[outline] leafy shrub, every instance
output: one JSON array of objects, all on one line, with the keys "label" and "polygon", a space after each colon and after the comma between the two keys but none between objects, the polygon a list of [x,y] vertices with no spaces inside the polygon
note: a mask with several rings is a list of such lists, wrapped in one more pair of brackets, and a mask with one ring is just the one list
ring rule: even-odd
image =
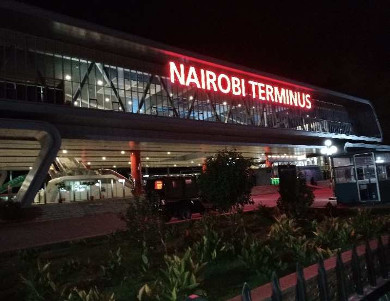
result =
[{"label": "leafy shrub", "polygon": [[25,286],[25,301],[52,300],[60,300],[62,296],[64,296],[66,289],[67,288],[63,288],[56,284],[52,277],[50,270],[50,262],[43,264],[38,259],[36,267],[30,270],[26,276],[21,276],[22,282]]},{"label": "leafy shrub", "polygon": [[170,301],[183,300],[188,296],[196,291],[199,294],[204,294],[204,292],[197,290],[199,288],[202,278],[202,273],[207,263],[198,263],[194,262],[191,256],[192,255],[192,251],[189,247],[182,257],[174,255],[172,256],[165,255],[164,260],[166,265],[166,269],[160,269],[161,273],[158,279],[150,286],[147,284],[143,285],[140,290],[138,296],[138,300],[144,300],[148,298],[151,300],[159,300]]},{"label": "leafy shrub", "polygon": [[103,277],[110,280],[117,277],[121,275],[123,271],[123,267],[122,263],[123,261],[123,257],[121,252],[121,248],[119,247],[114,253],[111,249],[109,252],[109,258],[106,264],[100,266],[103,273]]},{"label": "leafy shrub", "polygon": [[17,202],[10,200],[6,201],[0,201],[0,219],[7,220],[12,220],[19,219],[23,217],[23,211],[20,202]]},{"label": "leafy shrub", "polygon": [[304,217],[310,207],[314,201],[314,195],[311,189],[307,187],[305,178],[299,177],[293,177],[287,181],[281,182],[279,191],[280,195],[279,199],[277,201],[277,206],[281,212],[285,214],[290,217],[299,218]]},{"label": "leafy shrub", "polygon": [[76,259],[70,258],[72,259],[67,260],[60,269],[59,272],[60,275],[65,275],[73,273],[80,270],[81,266],[81,262],[77,259]]},{"label": "leafy shrub", "polygon": [[278,258],[278,254],[267,245],[266,242],[252,239],[249,243],[244,244],[241,253],[238,257],[246,266],[250,270],[255,271],[257,275],[261,275],[268,280],[273,271],[279,271],[285,269],[287,265]]},{"label": "leafy shrub", "polygon": [[323,248],[334,250],[340,249],[346,246],[347,244],[355,239],[355,232],[353,228],[347,221],[339,218],[327,217],[319,223],[314,222],[315,226],[315,232],[314,230],[315,239],[314,237],[315,242]]},{"label": "leafy shrub", "polygon": [[250,166],[252,165],[252,161],[243,157],[242,154],[233,150],[224,150],[206,159],[206,169],[204,173],[202,173],[199,179],[199,186],[202,198],[213,205],[219,210],[223,211],[227,211],[236,206],[240,206],[251,203],[250,195],[253,184],[250,177],[251,173]]},{"label": "leafy shrub", "polygon": [[216,227],[221,226],[217,224],[217,220],[212,217],[207,216],[201,220],[202,226],[202,230],[203,236],[197,241],[193,245],[193,249],[195,257],[201,262],[208,262],[216,260],[223,252],[227,252],[230,248],[227,244],[223,242],[223,237],[216,231]]},{"label": "leafy shrub", "polygon": [[329,250],[318,246],[311,240],[306,237],[303,233],[303,228],[299,227],[294,219],[290,219],[285,215],[276,218],[276,222],[271,227],[268,235],[270,246],[284,262],[298,262],[302,264],[308,264],[313,262],[319,257],[328,256],[331,254]]},{"label": "leafy shrub", "polygon": [[141,262],[141,269],[145,274],[150,268],[150,262],[148,256],[148,248],[145,241],[144,241],[142,245]]},{"label": "leafy shrub", "polygon": [[88,291],[76,289],[75,287],[68,297],[67,301],[116,301],[114,293],[110,294],[103,293],[99,291],[97,287],[93,287],[95,288],[92,288]]},{"label": "leafy shrub", "polygon": [[271,220],[273,220],[275,215],[275,208],[271,207],[268,207],[262,204],[259,204],[255,211],[256,214],[264,218]]},{"label": "leafy shrub", "polygon": [[381,218],[380,216],[374,216],[371,210],[367,209],[358,209],[357,213],[351,220],[351,226],[355,231],[358,239],[363,239],[365,240],[376,237],[385,229],[385,218]]},{"label": "leafy shrub", "polygon": [[140,245],[145,241],[149,245],[154,245],[158,238],[163,239],[164,235],[165,224],[161,218],[157,208],[154,203],[150,202],[148,199],[136,197],[130,203],[123,220],[127,221],[126,222],[130,238]]}]

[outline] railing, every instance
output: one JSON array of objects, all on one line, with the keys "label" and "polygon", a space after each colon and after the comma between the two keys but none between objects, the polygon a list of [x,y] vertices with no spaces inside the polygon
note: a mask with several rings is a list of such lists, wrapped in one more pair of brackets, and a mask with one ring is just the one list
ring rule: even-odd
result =
[{"label": "railing", "polygon": [[[242,289],[242,294],[229,301],[273,300],[271,301],[292,300],[319,300],[323,301],[334,300],[390,300],[389,260],[390,262],[390,238],[387,236],[387,246],[384,245],[380,236],[377,241],[367,242],[365,246],[353,247],[352,251],[345,252],[325,261],[321,260],[316,264],[305,269],[305,275],[301,266],[297,263],[296,273],[283,277],[283,284],[280,283],[276,273],[272,274],[271,282],[252,291],[246,282]],[[372,246],[376,245],[376,249],[373,251]],[[313,273],[313,269],[317,269],[317,273]],[[295,277],[295,285],[291,283]]]}]

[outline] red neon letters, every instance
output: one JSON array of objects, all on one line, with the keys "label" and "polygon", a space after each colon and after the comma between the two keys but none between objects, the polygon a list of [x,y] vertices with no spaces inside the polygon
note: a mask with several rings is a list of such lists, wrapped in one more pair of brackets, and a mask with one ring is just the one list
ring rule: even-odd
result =
[{"label": "red neon letters", "polygon": [[234,76],[227,75],[223,73],[218,73],[205,69],[197,68],[193,66],[186,66],[183,64],[177,64],[174,62],[169,62],[170,74],[170,79],[172,83],[178,83],[185,86],[194,86],[200,89],[207,90],[244,97],[248,94],[254,99],[291,106],[299,107],[308,109],[312,109],[311,95],[306,93],[276,86],[272,84],[264,83],[252,80],[248,80]]}]

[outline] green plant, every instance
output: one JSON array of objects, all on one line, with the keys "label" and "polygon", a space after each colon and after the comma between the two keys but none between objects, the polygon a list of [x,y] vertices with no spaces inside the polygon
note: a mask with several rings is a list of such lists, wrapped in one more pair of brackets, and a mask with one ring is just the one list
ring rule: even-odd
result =
[{"label": "green plant", "polygon": [[25,287],[25,300],[30,301],[59,300],[65,293],[67,287],[60,287],[53,279],[50,270],[50,262],[43,264],[38,259],[36,267],[30,270],[26,276],[21,275],[22,282]]},{"label": "green plant", "polygon": [[254,212],[258,215],[264,218],[269,219],[269,220],[274,219],[275,211],[276,210],[272,207],[268,207],[262,204],[259,204]]},{"label": "green plant", "polygon": [[129,204],[129,206],[124,217],[128,230],[129,228],[128,234],[133,241],[140,244],[145,241],[149,245],[154,245],[159,238],[165,248],[164,239],[165,224],[160,215],[156,206],[146,198],[135,197]]},{"label": "green plant", "polygon": [[196,291],[199,294],[205,294],[199,288],[206,263],[195,262],[192,258],[192,251],[189,247],[184,255],[180,257],[176,255],[171,256],[165,255],[164,259],[166,267],[160,270],[161,274],[157,280],[149,286],[148,284],[143,285],[139,291],[138,300],[143,300],[148,297],[154,300],[171,301],[184,300],[189,295]]},{"label": "green plant", "polygon": [[268,236],[269,242],[272,249],[282,261],[291,263],[295,262],[299,262],[302,264],[306,264],[314,262],[317,258],[329,255],[329,250],[318,246],[303,234],[303,228],[299,227],[294,219],[290,219],[285,215],[281,215],[271,227]]},{"label": "green plant", "polygon": [[381,218],[380,216],[373,216],[371,209],[358,209],[357,214],[353,217],[352,217],[350,222],[352,227],[356,233],[358,239],[362,239],[367,240],[378,236],[378,235],[384,228],[385,222],[385,218]]},{"label": "green plant", "polygon": [[282,213],[284,213],[290,217],[299,218],[304,217],[310,207],[314,201],[314,195],[311,189],[307,187],[305,178],[301,177],[292,177],[287,180],[281,181],[279,189],[280,196],[277,202],[277,206]]},{"label": "green plant", "polygon": [[111,249],[109,252],[109,258],[106,264],[100,266],[103,273],[104,278],[112,280],[112,278],[119,276],[123,271],[123,267],[122,263],[123,261],[123,257],[121,252],[121,248],[119,247],[114,253]]},{"label": "green plant", "polygon": [[267,280],[273,272],[283,270],[288,266],[282,262],[278,256],[277,252],[275,252],[263,241],[259,241],[251,238],[250,242],[244,244],[240,254],[238,257],[246,266],[250,270],[255,271],[257,275],[261,275]]},{"label": "green plant", "polygon": [[227,211],[234,207],[241,206],[250,203],[251,201],[250,195],[253,184],[251,180],[251,172],[250,167],[252,164],[252,160],[244,158],[241,153],[234,150],[225,150],[217,152],[213,157],[208,157],[205,162],[206,168],[205,172],[200,175],[199,180],[199,186],[202,198],[213,205],[219,210],[223,211]]},{"label": "green plant", "polygon": [[148,256],[148,248],[145,241],[144,241],[142,245],[141,263],[141,268],[144,273],[146,273],[150,268],[150,264]]},{"label": "green plant", "polygon": [[315,229],[314,234],[315,235],[314,240],[317,244],[323,248],[327,249],[334,250],[340,249],[344,247],[349,243],[353,242],[356,236],[353,227],[345,220],[338,218],[329,217],[325,217],[325,219],[319,223],[314,222]]},{"label": "green plant", "polygon": [[66,261],[60,269],[59,272],[60,275],[65,275],[73,273],[80,270],[81,266],[81,262],[77,259],[75,259],[71,258]]},{"label": "green plant", "polygon": [[0,219],[7,220],[13,220],[22,218],[23,214],[23,210],[20,202],[17,202],[10,200],[6,201],[0,201]]},{"label": "green plant", "polygon": [[203,236],[197,241],[193,245],[193,250],[196,257],[200,262],[208,262],[216,260],[219,255],[223,252],[228,251],[228,244],[224,243],[222,238],[219,233],[215,229],[217,221],[211,217],[206,217],[201,221],[202,227]]},{"label": "green plant", "polygon": [[95,287],[90,289],[89,291],[84,290],[80,290],[76,288],[75,287],[68,297],[67,301],[116,301],[114,293],[110,294],[103,293],[99,291],[97,287],[95,286]]}]

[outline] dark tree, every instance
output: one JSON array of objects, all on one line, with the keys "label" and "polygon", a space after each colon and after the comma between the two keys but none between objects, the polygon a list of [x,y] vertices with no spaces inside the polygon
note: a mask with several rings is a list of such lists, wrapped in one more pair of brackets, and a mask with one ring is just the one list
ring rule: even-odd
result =
[{"label": "dark tree", "polygon": [[199,179],[199,185],[202,198],[213,205],[219,210],[223,211],[227,211],[236,206],[241,206],[251,202],[250,194],[253,183],[251,180],[251,170],[252,160],[244,158],[241,153],[234,150],[223,150],[206,159],[206,169]]}]

